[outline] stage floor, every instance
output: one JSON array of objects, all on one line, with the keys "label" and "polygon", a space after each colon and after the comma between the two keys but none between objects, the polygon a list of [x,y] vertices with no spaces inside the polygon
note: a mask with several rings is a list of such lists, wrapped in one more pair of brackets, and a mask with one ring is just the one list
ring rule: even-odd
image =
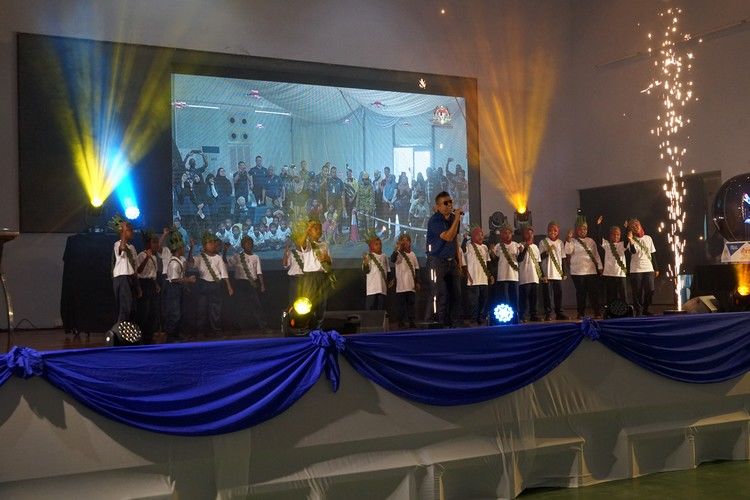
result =
[{"label": "stage floor", "polygon": [[[73,335],[61,329],[53,329],[19,330],[12,331],[11,346],[15,345],[28,347],[41,351],[104,347],[105,333],[101,332],[97,333]],[[275,329],[269,334],[265,334],[261,329],[250,329],[246,330],[230,330],[218,335],[210,333],[192,332],[183,334],[183,342],[199,342],[282,337],[280,329]],[[572,320],[558,321],[554,320],[541,323],[560,323],[575,321],[576,315],[575,310],[565,309],[565,313]],[[154,338],[154,344],[166,343],[165,333],[157,332]],[[652,306],[655,314],[660,314],[669,306],[659,305]],[[390,322],[388,331],[397,331],[401,330],[396,322]],[[7,332],[3,331],[0,335],[3,346],[7,346]]]}]

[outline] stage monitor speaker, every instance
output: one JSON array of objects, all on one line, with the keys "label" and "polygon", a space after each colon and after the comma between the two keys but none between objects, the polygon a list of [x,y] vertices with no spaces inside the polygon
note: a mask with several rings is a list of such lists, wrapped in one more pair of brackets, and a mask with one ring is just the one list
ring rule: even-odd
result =
[{"label": "stage monitor speaker", "polygon": [[698,313],[713,313],[718,312],[718,303],[716,297],[713,295],[705,295],[692,298],[683,304],[683,310],[691,314]]},{"label": "stage monitor speaker", "polygon": [[353,311],[325,311],[321,328],[325,331],[331,330],[335,330],[342,334],[366,333],[383,332],[388,331],[388,317],[386,311],[351,310]]}]

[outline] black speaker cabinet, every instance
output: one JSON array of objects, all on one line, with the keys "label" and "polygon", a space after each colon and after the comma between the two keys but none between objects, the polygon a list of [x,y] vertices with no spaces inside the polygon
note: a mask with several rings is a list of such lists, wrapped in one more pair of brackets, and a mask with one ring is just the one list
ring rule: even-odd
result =
[{"label": "black speaker cabinet", "polygon": [[367,333],[383,332],[388,331],[388,317],[386,311],[350,310],[352,311],[325,311],[322,327],[323,331],[335,330],[342,334]]}]

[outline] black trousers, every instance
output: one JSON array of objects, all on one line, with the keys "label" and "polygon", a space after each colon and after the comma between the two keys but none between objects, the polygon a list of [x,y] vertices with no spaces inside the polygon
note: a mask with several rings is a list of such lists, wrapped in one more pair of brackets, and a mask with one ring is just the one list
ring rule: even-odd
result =
[{"label": "black trousers", "polygon": [[634,311],[635,315],[648,314],[655,288],[655,272],[649,272],[631,273],[629,277],[633,301]]},{"label": "black trousers", "polygon": [[157,292],[157,284],[155,279],[139,279],[140,288],[142,292],[140,297],[137,301],[136,312],[137,318],[137,322],[141,329],[144,343],[151,343],[153,340],[153,335],[158,326],[159,316],[159,295]]},{"label": "black trousers", "polygon": [[413,324],[415,321],[415,313],[416,293],[412,291],[408,291],[406,292],[400,292],[396,294],[397,300],[399,306],[398,311],[398,321],[401,325],[406,323]]},{"label": "black trousers", "polygon": [[576,292],[577,311],[579,316],[585,316],[587,296],[593,310],[593,315],[600,316],[600,307],[598,293],[598,274],[590,274],[588,275],[573,275],[572,277]]},{"label": "black trousers", "polygon": [[467,294],[469,314],[469,319],[478,323],[484,323],[487,317],[488,295],[488,285],[472,285],[467,287]]},{"label": "black trousers", "polygon": [[316,272],[308,272],[301,275],[299,287],[300,295],[306,297],[311,301],[313,306],[312,311],[317,319],[317,328],[322,324],[324,314],[327,307],[327,299],[330,292],[330,283],[327,274],[321,270]]},{"label": "black trousers", "polygon": [[514,311],[518,311],[518,281],[496,281],[495,286],[495,293],[496,301],[510,305]]},{"label": "black trousers", "polygon": [[182,308],[184,289],[183,285],[179,283],[166,282],[162,290],[162,301],[164,313],[164,329],[168,340],[178,340],[179,336],[182,317]]},{"label": "black trousers", "polygon": [[199,296],[198,299],[198,320],[200,329],[205,329],[207,319],[209,329],[213,333],[221,333],[222,329],[221,320],[221,315],[224,291],[222,281],[212,282],[200,279],[198,289]]},{"label": "black trousers", "polygon": [[301,275],[296,275],[292,276],[287,274],[289,280],[288,293],[288,303],[285,308],[287,310],[300,295]]},{"label": "black trousers", "polygon": [[525,320],[527,312],[529,315],[529,320],[538,320],[537,305],[538,287],[538,283],[528,283],[519,286],[519,320]]},{"label": "black trousers", "polygon": [[366,296],[365,309],[368,310],[386,310],[386,295],[378,293],[375,294],[368,295]]},{"label": "black trousers", "polygon": [[234,288],[235,292],[230,301],[232,312],[231,316],[236,327],[240,329],[246,329],[250,327],[252,318],[260,328],[266,329],[268,324],[264,317],[263,310],[260,299],[260,294],[259,289],[248,280],[245,279],[235,280]]},{"label": "black trousers", "polygon": [[554,313],[559,316],[563,315],[562,306],[562,280],[549,280],[541,284],[543,299],[545,316],[551,316],[553,302],[554,304]]},{"label": "black trousers", "polygon": [[627,302],[626,285],[627,277],[603,276],[605,287],[607,304],[617,299]]},{"label": "black trousers", "polygon": [[433,320],[446,326],[451,326],[459,323],[461,312],[461,283],[460,274],[454,258],[447,259],[434,256],[427,256],[427,267],[436,278],[431,283],[431,296],[428,304]]},{"label": "black trousers", "polygon": [[117,306],[117,323],[125,321],[132,321],[134,318],[135,307],[134,306],[134,300],[136,296],[136,277],[129,275],[120,275],[113,278],[113,289]]}]

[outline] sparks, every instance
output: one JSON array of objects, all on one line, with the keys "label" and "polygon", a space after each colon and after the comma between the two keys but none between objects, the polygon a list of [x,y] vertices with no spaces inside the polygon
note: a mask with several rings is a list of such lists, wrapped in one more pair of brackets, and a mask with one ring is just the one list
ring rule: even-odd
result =
[{"label": "sparks", "polygon": [[[683,56],[678,46],[678,40],[688,40],[690,36],[678,33],[679,16],[683,13],[681,9],[669,9],[659,17],[665,18],[669,15],[672,19],[664,19],[669,23],[664,28],[663,40],[656,42],[650,32],[647,36],[649,41],[658,43],[658,52],[649,47],[648,51],[654,58],[654,78],[642,92],[650,95],[652,91],[659,96],[659,112],[656,118],[656,127],[649,132],[662,139],[658,146],[659,159],[666,167],[666,182],[663,187],[667,200],[667,226],[663,221],[658,228],[659,232],[666,233],[673,259],[668,266],[667,275],[675,284],[675,291],[677,308],[682,309],[680,276],[686,242],[683,232],[686,214],[682,205],[686,192],[682,170],[677,171],[683,164],[687,149],[682,142],[681,129],[691,121],[682,114],[687,103],[694,99],[692,87],[694,82],[684,80],[684,74],[691,72],[692,64],[683,64]],[[684,55],[687,60],[694,60],[694,54],[689,52]]]}]

